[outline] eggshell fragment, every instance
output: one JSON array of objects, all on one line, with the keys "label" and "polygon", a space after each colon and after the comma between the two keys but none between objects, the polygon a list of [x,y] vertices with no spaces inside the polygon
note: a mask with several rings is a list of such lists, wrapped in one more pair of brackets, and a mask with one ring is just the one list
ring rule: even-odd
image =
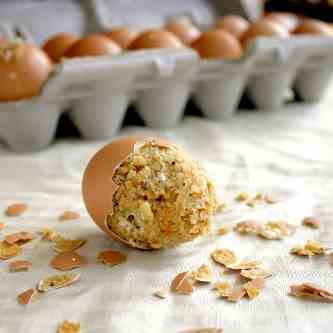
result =
[{"label": "eggshell fragment", "polygon": [[202,58],[220,58],[230,60],[240,59],[243,54],[243,51],[240,43],[235,36],[226,31],[220,29],[216,29],[205,32],[196,40],[191,44],[192,48],[196,50]]},{"label": "eggshell fragment", "polygon": [[187,20],[178,20],[168,23],[165,27],[165,29],[169,31],[178,37],[185,45],[189,45],[190,44],[196,39],[200,36],[201,32],[197,27]]},{"label": "eggshell fragment", "polygon": [[92,34],[87,36],[80,39],[76,42],[65,52],[64,56],[67,58],[83,57],[92,56],[99,56],[109,54],[118,54],[122,52],[121,47],[115,42],[104,36],[95,34]]},{"label": "eggshell fragment", "polygon": [[146,49],[165,48],[181,48],[185,46],[178,37],[174,34],[166,30],[147,30],[137,36],[131,44],[129,48],[132,50]]},{"label": "eggshell fragment", "polygon": [[22,253],[22,247],[16,244],[8,244],[8,243],[4,241],[0,241],[0,260],[6,260],[19,255]]},{"label": "eggshell fragment", "polygon": [[300,17],[293,13],[283,12],[273,12],[272,13],[268,13],[265,17],[273,20],[284,26],[289,32],[291,32],[295,30],[299,24],[301,20]]},{"label": "eggshell fragment", "polygon": [[127,256],[121,253],[116,251],[108,250],[109,251],[104,251],[99,253],[97,257],[97,261],[102,263],[106,265],[113,266],[118,265],[123,263],[127,260]]},{"label": "eggshell fragment", "polygon": [[194,291],[193,290],[192,284],[188,280],[190,273],[186,271],[179,274],[175,277],[171,284],[171,288],[170,286],[171,291],[181,294],[190,294]]},{"label": "eggshell fragment", "polygon": [[250,25],[250,23],[244,18],[240,16],[236,15],[226,15],[218,20],[215,27],[217,29],[222,29],[234,35],[237,39],[241,39],[243,35],[248,29]]},{"label": "eggshell fragment", "polygon": [[46,52],[53,62],[59,62],[68,48],[70,48],[79,38],[69,33],[60,33],[53,36],[45,42],[45,43],[42,48]]},{"label": "eggshell fragment", "polygon": [[66,221],[75,220],[80,218],[80,214],[76,212],[72,211],[66,211],[62,213],[58,218],[59,221]]},{"label": "eggshell fragment", "polygon": [[42,292],[46,292],[51,290],[56,289],[62,288],[70,285],[78,281],[80,277],[80,273],[73,273],[69,274],[57,275],[50,276],[44,279],[40,280],[37,286],[38,291]]},{"label": "eggshell fragment", "polygon": [[9,271],[12,272],[18,272],[25,271],[29,270],[32,266],[32,264],[30,261],[22,260],[16,260],[18,261],[14,261],[9,264]]},{"label": "eggshell fragment", "polygon": [[67,271],[85,266],[88,262],[86,258],[74,252],[66,252],[56,255],[51,261],[51,266],[55,269],[62,271]]},{"label": "eggshell fragment", "polygon": [[7,235],[6,235],[4,239],[6,243],[11,244],[9,245],[17,244],[21,245],[26,243],[34,239],[35,239],[35,235],[33,233],[27,232],[17,232],[19,233],[15,233]]},{"label": "eggshell fragment", "polygon": [[122,47],[123,49],[127,49],[136,36],[136,33],[132,32],[132,31],[125,27],[118,27],[120,28],[115,28],[109,31],[103,33],[104,36],[111,39],[112,40]]},{"label": "eggshell fragment", "polygon": [[15,203],[8,206],[5,211],[5,215],[6,215],[9,217],[15,217],[20,216],[28,209],[28,205],[24,203]]},{"label": "eggshell fragment", "polygon": [[23,305],[27,305],[33,301],[33,299],[36,295],[37,294],[36,289],[31,288],[20,294],[17,297],[18,302]]}]

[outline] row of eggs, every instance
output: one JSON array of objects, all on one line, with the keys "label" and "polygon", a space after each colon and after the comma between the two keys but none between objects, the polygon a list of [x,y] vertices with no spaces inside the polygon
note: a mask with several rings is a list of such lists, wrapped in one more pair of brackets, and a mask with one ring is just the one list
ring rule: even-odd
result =
[{"label": "row of eggs", "polygon": [[159,29],[151,29],[136,33],[125,27],[118,28],[99,34],[91,34],[80,38],[68,33],[61,33],[51,37],[41,48],[18,41],[9,41],[0,38],[0,101],[13,101],[30,98],[38,94],[43,84],[47,79],[56,64],[67,58],[73,58],[89,56],[98,56],[108,54],[119,54],[126,51],[157,48],[175,48],[190,47],[197,51],[202,58],[218,58],[232,60],[241,58],[249,42],[259,36],[287,38],[290,34],[317,34],[333,36],[333,29],[330,25],[318,20],[308,19],[303,19],[291,13],[272,13],[253,23],[239,16],[229,15],[220,18],[212,29],[203,32],[190,22],[183,20],[174,21]]}]

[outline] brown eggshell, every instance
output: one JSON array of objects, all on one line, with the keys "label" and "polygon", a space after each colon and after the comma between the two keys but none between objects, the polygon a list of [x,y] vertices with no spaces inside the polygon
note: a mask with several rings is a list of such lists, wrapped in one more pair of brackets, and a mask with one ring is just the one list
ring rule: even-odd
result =
[{"label": "brown eggshell", "polygon": [[298,27],[294,32],[294,34],[312,34],[329,36],[333,37],[333,28],[329,25],[326,23],[322,21],[313,19],[305,19],[300,23]]},{"label": "brown eggshell", "polygon": [[273,12],[272,13],[268,13],[265,17],[272,20],[277,22],[282,25],[290,32],[294,31],[297,27],[301,21],[300,17],[293,13],[283,12]]},{"label": "brown eggshell", "polygon": [[215,28],[218,29],[222,29],[234,35],[237,39],[241,39],[244,34],[248,29],[250,27],[250,23],[244,18],[240,16],[234,15],[226,15],[218,20]]},{"label": "brown eggshell", "polygon": [[53,68],[51,61],[44,51],[32,45],[14,42],[2,42],[0,46],[0,101],[12,101],[29,98],[38,95],[43,85],[47,79]]},{"label": "brown eggshell", "polygon": [[71,34],[67,33],[61,33],[51,37],[51,38],[46,41],[42,48],[46,52],[53,62],[59,62],[68,48],[70,48],[79,38]]},{"label": "brown eggshell", "polygon": [[[133,152],[134,146],[137,142],[149,138],[142,136],[135,136],[131,137],[125,137],[114,140],[96,153],[89,162],[84,172],[82,184],[82,192],[85,205],[91,217],[100,228],[111,237],[124,242],[121,238],[114,233],[107,226],[105,222],[107,214],[112,214],[113,206],[113,197],[118,187],[113,181],[112,178],[118,166]],[[171,146],[167,141],[157,138],[152,138],[154,142],[161,146]]]},{"label": "brown eggshell", "polygon": [[121,27],[119,28],[115,28],[109,31],[103,33],[104,36],[111,39],[112,40],[122,47],[123,49],[127,49],[136,36],[136,34],[125,27]]},{"label": "brown eggshell", "polygon": [[177,36],[170,32],[165,30],[147,30],[137,36],[128,49],[135,50],[143,49],[166,48],[180,48],[184,47],[184,45]]},{"label": "brown eggshell", "polygon": [[191,45],[199,54],[203,58],[220,58],[230,60],[238,59],[242,57],[243,51],[240,43],[236,37],[228,32],[221,29],[214,29],[216,30],[211,30],[204,33],[195,41]]},{"label": "brown eggshell", "polygon": [[177,21],[171,22],[165,26],[165,29],[177,36],[181,41],[183,43],[186,45],[190,44],[201,35],[201,31],[189,21],[182,21]]},{"label": "brown eggshell", "polygon": [[86,258],[82,256],[75,252],[64,252],[66,253],[61,253],[57,255],[52,259],[50,263],[53,268],[62,271],[67,271],[84,266],[86,266],[88,262]]},{"label": "brown eggshell", "polygon": [[68,58],[80,57],[91,56],[98,56],[108,54],[118,54],[122,52],[121,47],[115,42],[104,36],[95,34],[92,34],[87,36],[80,39],[75,43],[65,52],[64,56]]},{"label": "brown eggshell", "polygon": [[253,23],[244,35],[242,39],[242,43],[244,47],[247,47],[248,43],[252,40],[256,38],[261,36],[270,37],[276,37],[285,38],[289,36],[289,34],[286,28],[282,25],[275,21],[271,19],[266,18]]}]

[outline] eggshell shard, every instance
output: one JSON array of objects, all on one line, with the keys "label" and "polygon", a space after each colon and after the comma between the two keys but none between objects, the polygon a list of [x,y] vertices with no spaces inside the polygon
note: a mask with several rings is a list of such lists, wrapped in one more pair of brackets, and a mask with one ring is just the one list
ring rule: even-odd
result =
[{"label": "eggshell shard", "polygon": [[70,285],[78,281],[80,277],[80,273],[73,273],[69,274],[57,275],[50,276],[44,279],[40,280],[37,286],[38,291],[43,292],[47,292],[51,290],[56,289],[62,288]]},{"label": "eggshell shard", "polygon": [[42,48],[48,55],[51,59],[55,63],[59,62],[64,55],[64,54],[79,38],[71,34],[67,33],[60,33],[53,36],[46,41]]},{"label": "eggshell shard", "polygon": [[183,43],[186,45],[190,44],[196,39],[200,36],[201,32],[197,27],[190,22],[186,20],[177,20],[179,21],[175,21],[168,23],[165,27],[165,29],[177,36],[181,41]]},{"label": "eggshell shard", "polygon": [[9,217],[15,217],[23,215],[26,211],[28,209],[28,205],[24,203],[15,203],[8,206],[5,211],[5,215]]},{"label": "eggshell shard", "polygon": [[103,35],[104,36],[111,39],[112,40],[122,47],[123,49],[127,49],[136,36],[136,35],[137,34],[125,27],[118,27],[120,28],[115,28],[109,31],[104,32]]},{"label": "eggshell shard", "polygon": [[174,34],[166,30],[147,30],[137,36],[131,44],[129,49],[134,50],[144,49],[167,48],[181,48],[185,46],[178,37]]},{"label": "eggshell shard", "polygon": [[115,42],[104,36],[96,34],[91,34],[80,39],[76,42],[65,52],[64,57],[69,58],[82,57],[95,56],[99,56],[109,54],[118,54],[122,52],[121,47]]},{"label": "eggshell shard", "polygon": [[32,302],[37,293],[36,289],[31,288],[20,294],[17,297],[18,302],[22,305],[27,305]]},{"label": "eggshell shard", "polygon": [[28,232],[17,232],[19,233],[15,233],[7,235],[6,235],[4,239],[6,243],[10,244],[11,245],[17,244],[21,245],[26,243],[34,239],[35,239],[36,236],[32,233]]},{"label": "eggshell shard", "polygon": [[234,35],[237,39],[241,39],[250,26],[250,23],[244,18],[240,16],[236,15],[226,15],[219,19],[216,24],[215,28],[218,29],[222,29]]},{"label": "eggshell shard", "polygon": [[14,261],[9,264],[9,271],[12,272],[16,272],[27,271],[32,268],[32,264],[30,261],[22,260],[16,260],[18,261]]},{"label": "eggshell shard", "polygon": [[74,252],[65,252],[57,255],[51,260],[51,266],[55,269],[62,271],[67,271],[82,267],[87,265],[88,262],[86,258]]},{"label": "eggshell shard", "polygon": [[242,41],[243,47],[248,47],[249,42],[258,37],[274,37],[285,38],[289,37],[289,33],[287,29],[282,25],[272,19],[264,18],[252,24],[248,30],[247,30],[243,36]]},{"label": "eggshell shard", "polygon": [[302,34],[319,35],[323,35],[333,37],[333,28],[326,23],[322,21],[314,19],[306,19],[302,21],[294,32],[294,34]]},{"label": "eggshell shard", "polygon": [[0,43],[0,101],[13,101],[30,98],[39,94],[42,87],[51,72],[53,68],[51,60],[44,51],[32,45],[14,41],[16,42],[8,42]]},{"label": "eggshell shard", "polygon": [[188,279],[190,274],[189,272],[182,272],[175,277],[171,284],[170,289],[172,291],[181,294],[186,294],[188,295],[192,293],[193,292],[193,288],[191,283],[190,283]]},{"label": "eggshell shard", "polygon": [[99,253],[97,257],[97,262],[100,262],[106,265],[113,266],[118,265],[123,263],[127,260],[127,256],[121,253],[116,251],[108,250],[109,251],[104,251]]},{"label": "eggshell shard", "polygon": [[219,58],[229,60],[234,60],[239,59],[243,56],[243,51],[240,43],[235,36],[228,32],[221,29],[216,29],[205,32],[196,40],[191,44],[192,48],[196,50],[202,58]]}]

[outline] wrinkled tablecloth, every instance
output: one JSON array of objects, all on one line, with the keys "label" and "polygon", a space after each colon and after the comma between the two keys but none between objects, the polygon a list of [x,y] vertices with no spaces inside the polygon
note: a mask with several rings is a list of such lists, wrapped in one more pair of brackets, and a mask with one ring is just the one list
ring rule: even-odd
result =
[{"label": "wrinkled tablecloth", "polygon": [[[228,333],[287,333],[333,332],[333,304],[306,301],[288,296],[288,286],[295,283],[312,282],[333,290],[333,267],[325,257],[306,259],[292,256],[288,253],[292,246],[310,239],[320,240],[329,246],[333,246],[333,94],[319,105],[292,106],[273,112],[241,112],[229,122],[218,123],[201,118],[187,117],[176,129],[159,131],[141,128],[126,128],[121,135],[140,132],[161,135],[181,145],[204,164],[216,184],[219,195],[229,205],[224,213],[214,217],[214,229],[223,224],[231,225],[243,219],[284,219],[299,226],[296,234],[281,241],[267,241],[249,236],[241,237],[234,232],[218,237],[214,232],[203,239],[176,249],[154,252],[143,252],[130,249],[107,238],[91,221],[83,205],[80,190],[82,173],[89,159],[105,142],[95,142],[59,140],[48,149],[38,153],[19,155],[10,152],[5,148],[0,148],[0,211],[13,202],[29,203],[29,210],[22,217],[10,218],[0,215],[1,221],[7,225],[0,236],[17,231],[37,231],[44,227],[49,227],[69,237],[85,237],[89,242],[77,252],[88,257],[89,265],[81,270],[81,280],[72,286],[41,295],[34,303],[24,306],[18,304],[16,297],[19,293],[34,286],[41,278],[57,273],[48,265],[54,253],[49,243],[36,241],[26,246],[21,258],[29,260],[34,264],[30,271],[19,273],[8,273],[8,261],[0,261],[0,333],[53,333],[64,319],[81,323],[83,333],[176,333],[193,328],[221,327]],[[274,272],[260,297],[252,301],[244,299],[237,303],[230,303],[217,297],[211,286],[198,286],[190,297],[170,293],[164,301],[152,295],[157,288],[168,288],[175,275],[183,271],[194,269],[206,262],[213,265],[215,280],[234,280],[234,275],[222,274],[222,268],[211,263],[210,252],[219,246],[233,249],[241,258],[260,259]],[[235,204],[233,199],[240,191],[272,193],[280,202],[274,205],[251,208],[243,204]],[[128,262],[112,268],[96,263],[96,253],[106,249],[119,250],[128,254]],[[313,214],[321,219],[322,227],[318,230],[312,230],[301,226],[302,217]],[[77,221],[58,222],[57,218],[64,210],[74,210],[82,215]]]}]

